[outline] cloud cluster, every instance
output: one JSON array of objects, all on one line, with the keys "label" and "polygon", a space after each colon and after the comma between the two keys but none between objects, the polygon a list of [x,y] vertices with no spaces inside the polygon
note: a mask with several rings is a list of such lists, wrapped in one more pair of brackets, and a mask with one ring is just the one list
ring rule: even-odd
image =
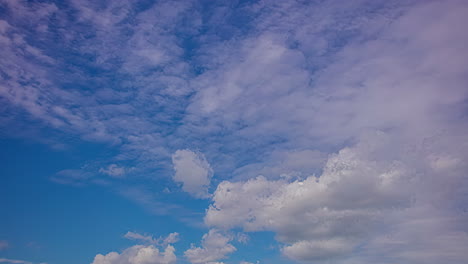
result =
[{"label": "cloud cluster", "polygon": [[209,226],[227,229],[240,227],[247,231],[275,231],[277,240],[285,245],[282,249],[283,254],[294,260],[317,263],[332,261],[336,263],[372,262],[378,259],[380,263],[406,262],[413,263],[459,263],[467,256],[461,246],[468,242],[467,229],[462,224],[468,217],[456,202],[458,197],[468,190],[468,184],[463,173],[468,167],[461,161],[468,152],[467,146],[460,147],[457,151],[447,152],[447,137],[431,138],[432,142],[404,142],[401,138],[395,139],[383,132],[366,134],[355,147],[342,149],[336,154],[330,156],[320,177],[310,176],[303,180],[288,181],[283,179],[269,180],[261,176],[247,181],[237,182],[226,181],[219,184],[213,198],[214,203],[207,212],[205,221]]},{"label": "cloud cluster", "polygon": [[174,247],[170,245],[167,246],[164,251],[160,252],[159,249],[152,245],[146,246],[140,245],[136,245],[126,249],[120,254],[116,252],[111,252],[106,255],[98,254],[94,259],[93,264],[172,264],[176,263],[176,259],[175,251]]},{"label": "cloud cluster", "polygon": [[232,253],[236,251],[236,249],[233,245],[229,243],[232,239],[230,236],[223,234],[218,230],[214,229],[210,229],[208,233],[203,236],[202,241],[202,247],[195,247],[194,245],[189,249],[184,252],[185,257],[193,264],[214,264],[221,263],[216,261],[224,259],[228,256],[227,255]]},{"label": "cloud cluster", "polygon": [[[328,263],[461,263],[465,259],[467,204],[466,158],[468,154],[466,103],[468,99],[466,58],[468,43],[466,31],[468,4],[464,1],[397,2],[393,1],[260,1],[235,5],[221,1],[201,7],[197,1],[158,1],[141,8],[131,1],[79,1],[67,2],[59,7],[53,4],[24,1],[3,1],[6,15],[0,21],[0,103],[0,126],[11,134],[24,134],[39,123],[60,135],[64,133],[92,142],[104,142],[119,152],[114,157],[79,170],[68,169],[59,172],[51,179],[59,183],[80,185],[93,180],[97,172],[111,176],[107,180],[129,180],[134,176],[146,181],[170,177],[195,198],[212,198],[213,203],[206,212],[205,222],[211,229],[203,238],[201,247],[193,247],[184,253],[191,263],[215,263],[235,251],[224,231],[235,227],[250,232],[266,230],[274,232],[284,255],[299,262]],[[96,256],[95,263],[174,263],[174,247],[167,245],[162,252],[153,245],[138,245],[117,253]],[[129,183],[120,193],[161,214],[170,212],[152,192],[143,192]],[[151,244],[163,243],[152,237],[130,232],[125,236]],[[213,171],[222,181],[211,197]],[[128,169],[115,165],[129,163],[134,169],[127,178]],[[174,236],[162,244],[174,243]]]},{"label": "cloud cluster", "polygon": [[[145,243],[147,245],[136,245],[126,249],[122,253],[112,252],[105,255],[100,254],[96,255],[92,264],[172,264],[176,263],[177,258],[175,254],[175,248],[170,244],[176,243],[179,239],[179,234],[175,232],[170,234],[166,238],[161,237],[155,240],[151,235],[144,235],[133,232],[128,232],[123,236],[128,239],[140,241]],[[163,247],[165,251],[161,251],[157,246]]]}]

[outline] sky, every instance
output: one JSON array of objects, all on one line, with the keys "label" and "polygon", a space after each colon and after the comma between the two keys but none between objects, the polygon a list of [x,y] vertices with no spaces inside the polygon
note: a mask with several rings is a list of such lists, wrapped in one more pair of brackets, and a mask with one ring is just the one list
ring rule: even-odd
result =
[{"label": "sky", "polygon": [[0,0],[0,263],[13,264],[349,264],[461,264],[468,258],[468,30],[468,0],[358,0],[340,1],[266,0],[96,1]]}]

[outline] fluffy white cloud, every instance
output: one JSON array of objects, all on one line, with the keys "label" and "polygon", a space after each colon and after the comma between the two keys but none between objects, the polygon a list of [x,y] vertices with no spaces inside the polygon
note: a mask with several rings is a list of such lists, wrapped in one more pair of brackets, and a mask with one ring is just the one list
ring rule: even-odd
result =
[{"label": "fluffy white cloud", "polygon": [[202,153],[197,153],[186,149],[184,150],[177,150],[172,156],[173,167],[175,171],[175,173],[173,177],[174,181],[182,183],[182,189],[197,198],[208,198],[208,189],[213,172],[211,167]]},{"label": "fluffy white cloud", "polygon": [[162,253],[159,249],[152,245],[146,246],[140,245],[136,245],[126,249],[120,254],[116,252],[111,252],[106,255],[99,254],[95,256],[94,260],[91,264],[174,264],[176,261],[175,248],[169,244]]},{"label": "fluffy white cloud", "polygon": [[190,249],[186,250],[184,254],[189,261],[194,264],[207,264],[222,263],[216,261],[226,258],[226,255],[233,253],[237,249],[232,245],[228,243],[233,239],[230,236],[224,235],[219,231],[215,229],[211,229],[208,233],[203,236],[202,241],[202,247],[195,247],[193,244]]},{"label": "fluffy white cloud", "polygon": [[[247,231],[267,230],[276,232],[278,241],[284,244],[282,251],[287,257],[299,261],[319,263],[323,262],[346,263],[351,260],[368,262],[377,260],[381,263],[390,263],[395,260],[408,263],[460,263],[467,255],[460,246],[468,243],[467,228],[462,225],[468,218],[461,210],[456,214],[447,212],[447,208],[457,207],[456,198],[468,188],[468,184],[461,173],[467,166],[460,162],[454,162],[468,153],[466,146],[456,148],[457,141],[446,141],[452,137],[431,138],[431,144],[425,140],[410,142],[400,137],[396,138],[383,132],[367,133],[355,147],[343,149],[334,155],[330,156],[320,177],[311,176],[303,180],[288,181],[284,179],[270,180],[262,176],[242,182],[223,181],[218,187],[213,197],[214,202],[207,212],[205,221],[209,226],[226,229],[240,227]],[[434,155],[438,155],[450,156],[450,170],[440,171],[440,167],[433,168]],[[429,257],[424,251],[431,252]],[[449,154],[446,149],[453,149]]]}]

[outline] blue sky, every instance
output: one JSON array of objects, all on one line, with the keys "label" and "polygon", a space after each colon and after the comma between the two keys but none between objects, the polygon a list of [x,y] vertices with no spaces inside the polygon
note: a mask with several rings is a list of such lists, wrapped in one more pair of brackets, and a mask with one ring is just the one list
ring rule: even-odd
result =
[{"label": "blue sky", "polygon": [[467,166],[468,36],[466,29],[468,5],[466,1],[168,1],[42,1],[0,0],[0,252],[0,263],[39,264],[163,264],[186,263],[199,264],[308,263],[365,264],[370,263],[457,264],[467,260],[468,231]]}]

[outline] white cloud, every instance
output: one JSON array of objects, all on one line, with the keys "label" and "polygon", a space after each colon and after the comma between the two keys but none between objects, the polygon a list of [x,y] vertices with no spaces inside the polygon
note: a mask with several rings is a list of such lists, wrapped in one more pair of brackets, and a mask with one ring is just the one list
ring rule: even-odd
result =
[{"label": "white cloud", "polygon": [[[366,263],[379,259],[379,263],[391,263],[395,260],[408,263],[439,263],[444,260],[448,263],[459,263],[467,256],[460,246],[468,243],[466,228],[462,226],[468,217],[462,214],[454,215],[447,212],[445,208],[456,206],[456,199],[460,194],[468,189],[468,184],[460,173],[441,174],[438,168],[433,169],[427,157],[446,150],[447,145],[441,146],[439,142],[447,143],[445,137],[433,138],[430,144],[424,140],[410,142],[398,137],[381,132],[369,133],[362,137],[359,144],[352,148],[345,148],[329,158],[322,174],[319,178],[311,176],[303,180],[288,181],[284,179],[269,180],[262,176],[243,182],[234,182],[224,181],[218,187],[213,197],[214,203],[207,212],[205,221],[209,226],[228,229],[240,227],[247,231],[258,231],[267,230],[276,232],[276,239],[284,244],[282,251],[287,257],[299,261],[319,263],[346,263],[352,259]],[[457,159],[468,153],[466,149],[461,148],[462,152],[452,152],[451,156]],[[431,252],[430,258],[422,252]],[[457,170],[463,171],[466,165]],[[456,182],[458,186],[452,186]]]},{"label": "white cloud", "polygon": [[156,239],[152,238],[154,237],[150,235],[143,235],[135,232],[131,232],[129,231],[123,236],[126,238],[132,240],[136,240],[152,244],[166,246],[175,243],[179,241],[179,233],[175,232],[171,233],[166,237],[160,237]]},{"label": "white cloud", "polygon": [[[83,78],[80,69],[71,73],[52,70],[42,65],[55,63],[48,50],[41,51],[31,40],[49,39],[44,35],[27,36],[18,22],[27,17],[45,29],[51,13],[59,19],[61,11],[52,5],[17,2],[6,22],[0,22],[2,50],[1,70],[8,77],[1,80],[0,93],[9,104],[2,121],[24,112],[58,130],[76,134],[85,140],[118,143],[120,153],[116,160],[135,160],[143,172],[156,167],[169,170],[171,157],[175,171],[174,180],[181,183],[183,190],[196,197],[206,198],[213,173],[205,155],[221,177],[235,177],[220,184],[213,197],[214,205],[207,212],[206,223],[217,228],[241,227],[248,231],[269,230],[275,232],[285,255],[299,261],[325,261],[331,259],[338,264],[343,257],[350,263],[461,263],[467,255],[461,246],[466,245],[466,161],[466,88],[468,39],[465,32],[467,5],[464,1],[429,1],[400,4],[390,1],[330,1],[325,4],[302,5],[295,1],[267,1],[244,5],[242,10],[253,15],[247,34],[221,40],[216,27],[229,28],[224,19],[230,10],[215,11],[199,37],[200,16],[190,3],[156,3],[138,14],[127,1],[110,2],[104,5],[81,1],[72,2],[79,12],[79,20],[88,26],[90,38],[83,38],[83,32],[71,30],[62,38],[77,46],[60,43],[65,52],[75,50],[83,54],[96,54],[95,62],[87,66],[129,77],[111,81],[97,77],[90,81],[102,85],[86,91],[62,88],[65,80],[88,87],[88,78]],[[154,212],[167,214],[181,208],[165,206],[153,192],[144,193],[131,187],[125,194]],[[93,178],[85,171],[64,170],[51,179],[58,182],[81,185]],[[195,43],[188,62],[175,30]],[[196,261],[213,252],[202,246],[187,250]],[[102,260],[126,261],[122,254],[110,253]],[[121,175],[118,167],[107,167],[100,172]],[[217,254],[234,250],[226,241]],[[188,145],[201,150],[204,154],[180,149]],[[153,238],[133,233],[133,237],[150,242]],[[196,25],[190,28],[181,27],[181,22]],[[376,137],[373,131],[386,131]]]},{"label": "white cloud", "polygon": [[163,243],[166,244],[171,244],[175,243],[179,241],[179,233],[175,232],[171,233],[167,236],[167,237],[163,239]]},{"label": "white cloud", "polygon": [[126,171],[124,167],[119,167],[119,166],[115,164],[111,164],[106,168],[100,168],[99,171],[100,172],[116,178],[121,178],[125,176]]},{"label": "white cloud", "polygon": [[216,261],[226,258],[228,254],[233,253],[237,249],[232,245],[228,243],[233,239],[229,236],[223,235],[221,232],[215,229],[211,229],[208,233],[203,236],[202,241],[202,247],[195,247],[193,244],[190,249],[186,250],[184,254],[185,256],[191,263],[195,264],[222,263]]},{"label": "white cloud", "polygon": [[99,254],[95,256],[94,260],[91,264],[172,264],[176,263],[175,247],[168,245],[164,251],[160,252],[159,249],[152,245],[146,246],[140,245],[136,245],[126,249],[120,254],[116,252],[111,252],[106,255]]},{"label": "white cloud", "polygon": [[213,172],[213,171],[210,165],[207,161],[202,153],[198,153],[188,150],[177,150],[172,156],[173,167],[175,171],[175,173],[173,177],[174,181],[182,183],[182,189],[197,198],[205,198],[209,197],[208,193],[208,189]]}]

